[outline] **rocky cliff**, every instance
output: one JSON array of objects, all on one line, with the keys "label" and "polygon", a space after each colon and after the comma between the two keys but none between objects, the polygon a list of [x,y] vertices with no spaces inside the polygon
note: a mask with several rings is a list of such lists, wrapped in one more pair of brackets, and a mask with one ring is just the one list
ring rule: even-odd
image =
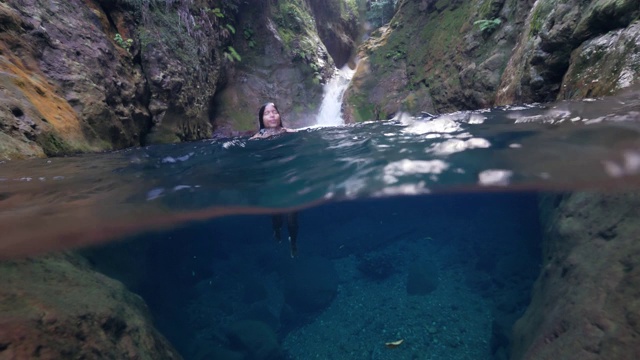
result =
[{"label": "rocky cliff", "polygon": [[499,105],[609,95],[638,81],[640,73],[640,50],[638,46],[640,3],[634,0],[541,0],[537,1],[495,0],[466,0],[446,1],[424,0],[399,0],[394,16],[388,24],[373,32],[360,49],[360,63],[345,100],[344,110],[349,121],[389,118],[401,110],[415,114],[420,111],[440,113],[463,109],[474,109]]},{"label": "rocky cliff", "polygon": [[[156,141],[190,140],[210,136],[212,128],[208,118],[208,99],[216,89],[221,56],[212,48],[222,40],[211,36],[219,27],[213,25],[196,30],[180,25],[212,22],[216,16],[197,10],[197,2],[174,2],[173,6],[152,5],[148,2],[123,0],[115,1],[79,0],[64,1],[12,0],[0,4],[1,23],[0,44],[2,52],[0,80],[3,86],[0,126],[3,138],[2,157],[57,155],[73,152],[97,151],[134,146]],[[195,42],[200,36],[209,38],[198,47]]]},{"label": "rocky cliff", "polygon": [[0,158],[6,159],[37,156],[53,156],[76,152],[99,151],[149,144],[194,140],[211,137],[215,133],[226,135],[255,130],[255,110],[265,101],[276,101],[290,119],[302,119],[286,125],[299,125],[316,110],[322,93],[321,84],[332,75],[335,58],[344,63],[353,51],[358,30],[358,13],[355,1],[329,0],[314,3],[306,0],[271,1],[253,0],[244,1],[194,0],[160,1],[138,0],[72,0],[68,1],[10,0],[0,3],[0,82],[3,92],[0,102]]},{"label": "rocky cliff", "polygon": [[545,197],[541,203],[542,223],[546,232],[543,242],[543,264],[534,288],[532,301],[523,317],[517,321],[514,330],[512,359],[640,359],[640,347],[637,342],[640,335],[640,263],[640,245],[637,240],[640,235],[636,220],[640,217],[640,196],[636,193],[576,193],[570,195]]},{"label": "rocky cliff", "polygon": [[335,67],[344,65],[354,52],[359,31],[359,13],[355,1],[333,0],[297,0],[274,2],[259,0],[251,0],[238,15],[238,27],[244,29],[234,40],[239,52],[243,54],[242,59],[228,74],[224,88],[214,97],[214,124],[225,133],[237,131],[255,131],[257,127],[257,110],[264,102],[274,101],[283,115],[283,124],[288,127],[301,127],[315,124],[315,115],[322,100],[322,86],[333,74]]}]

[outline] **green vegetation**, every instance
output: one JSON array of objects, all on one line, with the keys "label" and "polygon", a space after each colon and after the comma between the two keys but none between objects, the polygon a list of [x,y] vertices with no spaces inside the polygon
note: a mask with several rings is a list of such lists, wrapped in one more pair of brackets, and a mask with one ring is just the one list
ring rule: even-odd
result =
[{"label": "green vegetation", "polygon": [[355,110],[354,117],[355,122],[361,122],[366,121],[377,120],[377,114],[376,107],[374,104],[367,100],[365,94],[358,94],[350,98]]},{"label": "green vegetation", "polygon": [[175,54],[178,59],[192,70],[199,69],[199,53],[198,49],[205,45],[199,43],[198,36],[190,36],[186,28],[180,22],[179,16],[177,12],[166,12],[160,9],[156,8],[151,11],[150,16],[155,26],[147,26],[139,28],[139,35],[144,51],[150,46],[156,46],[161,45],[167,50]]},{"label": "green vegetation", "polygon": [[487,18],[491,16],[492,0],[484,0],[481,4],[479,9],[478,12],[478,17],[481,18]]},{"label": "green vegetation", "polygon": [[224,55],[226,59],[232,62],[237,61],[241,61],[241,57],[240,56],[237,52],[232,46],[228,46],[224,52]]},{"label": "green vegetation", "polygon": [[[345,1],[340,1],[341,7],[342,5],[341,12],[341,18],[346,21],[348,21],[351,17],[352,16],[357,16],[355,15],[359,13],[359,1],[357,0],[343,0]],[[364,6],[365,2],[364,1],[360,1]]]},{"label": "green vegetation", "polygon": [[59,156],[65,154],[71,154],[74,150],[78,152],[78,149],[73,149],[64,139],[53,132],[44,132],[39,134],[36,141],[42,148],[44,152],[47,156]]},{"label": "green vegetation", "polygon": [[[414,84],[429,78],[442,71],[446,67],[451,65],[451,59],[455,56],[456,46],[462,37],[461,30],[467,23],[471,15],[471,3],[465,3],[454,10],[446,10],[440,13],[430,13],[428,18],[417,16],[405,19],[398,19],[404,24],[389,34],[386,43],[374,51],[370,57],[372,69],[380,75],[397,68],[396,61],[406,61],[407,66],[412,68],[410,83]],[[415,7],[415,9],[405,9],[405,12],[419,12],[417,3],[407,3],[406,7]]]},{"label": "green vegetation", "polygon": [[224,15],[220,9],[221,8],[208,9],[210,8],[205,8],[205,11],[208,12],[212,13],[215,16],[219,18],[224,18]]},{"label": "green vegetation", "polygon": [[394,61],[398,61],[398,60],[406,58],[406,54],[404,50],[403,50],[398,49],[394,51],[390,51],[385,54],[385,57]]},{"label": "green vegetation", "polygon": [[127,51],[127,53],[131,54],[130,49],[133,43],[133,39],[123,39],[121,35],[119,33],[115,35],[114,40],[118,45]]},{"label": "green vegetation", "polygon": [[500,18],[494,18],[496,19],[489,20],[485,19],[479,20],[474,22],[474,25],[478,25],[481,31],[486,34],[489,34],[499,27],[499,26],[502,22]]},{"label": "green vegetation", "polygon": [[546,18],[550,13],[553,9],[553,3],[549,0],[542,0],[538,2],[536,7],[533,12],[530,24],[530,35],[534,36],[538,34],[542,28],[543,25]]},{"label": "green vegetation", "polygon": [[256,43],[254,39],[254,31],[250,28],[245,28],[243,32],[244,37],[247,42],[248,46],[253,49],[255,47]]},{"label": "green vegetation", "polygon": [[310,14],[303,7],[305,6],[297,0],[291,0],[289,1],[283,1],[279,2],[278,7],[274,13],[272,14],[278,27],[290,30],[294,32],[300,32],[307,29],[309,26],[313,25],[314,21]]},{"label": "green vegetation", "polygon": [[390,21],[394,14],[396,0],[372,0],[370,3],[369,9],[366,13],[366,20],[370,23],[372,27],[376,28],[381,26],[385,24]]},{"label": "green vegetation", "polygon": [[[291,55],[292,61],[306,64],[308,67],[304,71],[308,72],[305,77],[305,81],[309,80],[308,87],[316,87],[322,79],[321,70],[321,66],[317,63],[318,55],[318,45],[320,40],[316,37],[315,21],[311,15],[310,10],[306,7],[306,3],[300,0],[280,1],[277,5],[271,8],[272,17],[277,25],[278,34],[283,43],[286,53]],[[244,35],[246,39],[249,39],[254,35],[252,31]],[[250,48],[252,42],[248,40]]]}]

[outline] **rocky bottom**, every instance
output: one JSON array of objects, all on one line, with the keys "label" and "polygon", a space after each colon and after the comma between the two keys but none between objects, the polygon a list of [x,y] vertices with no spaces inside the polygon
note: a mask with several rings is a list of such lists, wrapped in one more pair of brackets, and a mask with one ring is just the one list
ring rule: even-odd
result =
[{"label": "rocky bottom", "polygon": [[[358,268],[358,258],[351,256],[334,261],[341,280],[337,296],[330,306],[311,322],[289,333],[283,341],[283,347],[291,359],[471,359],[478,360],[491,358],[490,343],[492,332],[491,304],[465,285],[465,275],[461,267],[440,268],[438,272],[439,281],[436,289],[427,295],[408,295],[407,290],[407,274],[410,261],[394,261],[395,272],[382,281],[364,278]],[[379,251],[379,255],[396,259],[406,258],[408,254],[430,254],[434,260],[453,254],[434,254],[435,249],[427,242],[397,242]],[[384,344],[404,340],[396,347],[388,347]]]}]

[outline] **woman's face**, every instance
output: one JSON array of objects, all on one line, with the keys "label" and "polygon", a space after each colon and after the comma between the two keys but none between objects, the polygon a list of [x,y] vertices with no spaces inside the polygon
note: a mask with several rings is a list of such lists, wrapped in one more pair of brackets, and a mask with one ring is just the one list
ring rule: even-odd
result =
[{"label": "woman's face", "polygon": [[273,104],[268,104],[265,108],[263,114],[263,123],[265,128],[277,128],[281,126],[280,117],[278,111]]}]

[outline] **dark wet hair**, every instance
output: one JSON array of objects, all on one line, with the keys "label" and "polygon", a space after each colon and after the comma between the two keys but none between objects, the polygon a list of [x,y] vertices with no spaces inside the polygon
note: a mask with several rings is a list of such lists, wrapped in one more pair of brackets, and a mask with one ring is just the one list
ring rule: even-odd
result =
[{"label": "dark wet hair", "polygon": [[[258,118],[260,129],[260,130],[264,129],[263,117],[266,106],[270,105],[270,104],[274,106],[275,110],[280,114],[280,112],[276,105],[272,102],[267,102],[260,107],[259,111]],[[282,117],[280,117],[280,126],[282,126]]]}]

